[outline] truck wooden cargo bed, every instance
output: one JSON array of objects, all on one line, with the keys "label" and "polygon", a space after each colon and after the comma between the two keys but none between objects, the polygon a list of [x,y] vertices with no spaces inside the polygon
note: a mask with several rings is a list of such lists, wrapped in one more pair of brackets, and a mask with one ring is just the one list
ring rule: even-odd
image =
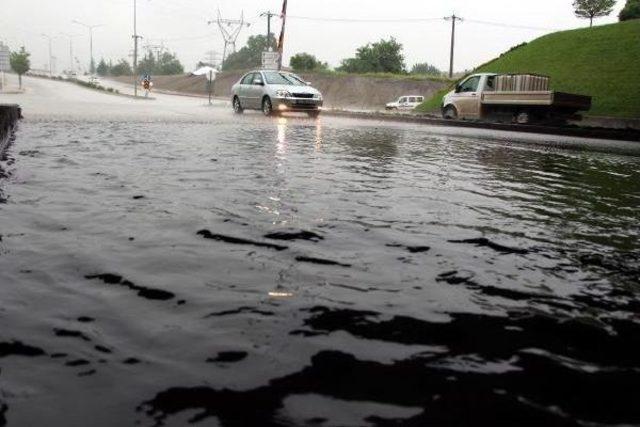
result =
[{"label": "truck wooden cargo bed", "polygon": [[488,106],[510,105],[533,106],[547,106],[578,111],[586,111],[591,108],[592,98],[587,96],[570,94],[561,92],[547,91],[517,92],[506,92],[483,92],[481,99],[481,104]]}]

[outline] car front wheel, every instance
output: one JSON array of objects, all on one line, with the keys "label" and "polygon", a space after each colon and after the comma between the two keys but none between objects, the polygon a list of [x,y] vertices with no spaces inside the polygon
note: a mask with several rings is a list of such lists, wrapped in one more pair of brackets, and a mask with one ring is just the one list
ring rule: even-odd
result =
[{"label": "car front wheel", "polygon": [[241,105],[238,97],[235,97],[233,101],[233,109],[235,114],[242,114],[244,110]]},{"label": "car front wheel", "polygon": [[269,97],[265,97],[263,100],[262,105],[262,111],[265,116],[269,117],[273,115],[273,108],[272,103]]},{"label": "car front wheel", "polygon": [[445,107],[442,114],[444,119],[450,120],[454,120],[458,118],[458,113],[455,107],[451,105]]}]

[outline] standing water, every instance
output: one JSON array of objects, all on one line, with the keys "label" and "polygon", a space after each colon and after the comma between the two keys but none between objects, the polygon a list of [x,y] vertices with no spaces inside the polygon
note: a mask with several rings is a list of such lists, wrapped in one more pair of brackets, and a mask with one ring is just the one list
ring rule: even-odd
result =
[{"label": "standing water", "polygon": [[375,125],[345,120],[263,119],[249,116],[212,123],[151,123],[30,120],[22,123],[0,169],[0,426],[55,425],[80,426],[146,425],[293,426],[445,426],[459,425],[604,426],[640,424],[640,157],[517,143],[501,137],[435,134],[432,128],[402,125]]}]

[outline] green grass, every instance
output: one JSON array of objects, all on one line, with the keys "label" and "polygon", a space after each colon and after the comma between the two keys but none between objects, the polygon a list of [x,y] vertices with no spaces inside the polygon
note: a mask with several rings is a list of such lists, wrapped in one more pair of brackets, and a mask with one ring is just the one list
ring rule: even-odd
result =
[{"label": "green grass", "polygon": [[415,109],[419,112],[429,113],[439,112],[441,108],[442,104],[442,99],[448,92],[452,90],[453,86],[452,85],[438,91],[429,99]]},{"label": "green grass", "polygon": [[[593,107],[588,114],[592,116],[640,117],[640,19],[621,23],[549,34],[510,51],[498,58],[479,67],[475,72],[518,73],[536,73],[550,76],[552,90],[593,96]],[[442,95],[438,94],[418,108],[422,111],[432,111],[440,107]]]}]

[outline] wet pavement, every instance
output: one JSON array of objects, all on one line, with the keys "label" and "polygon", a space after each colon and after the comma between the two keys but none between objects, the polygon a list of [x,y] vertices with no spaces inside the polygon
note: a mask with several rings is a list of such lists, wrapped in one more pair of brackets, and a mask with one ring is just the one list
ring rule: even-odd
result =
[{"label": "wet pavement", "polygon": [[204,100],[159,95],[157,101],[138,101],[86,91],[63,83],[30,80],[32,91],[1,102],[22,101],[25,116],[0,168],[0,426],[218,425],[223,426],[421,426],[432,425],[605,426],[640,425],[640,288],[640,149],[624,143],[607,143],[605,152],[579,150],[589,141],[330,118],[315,120],[299,117],[268,119],[252,112],[236,118],[227,108],[206,106]]}]

